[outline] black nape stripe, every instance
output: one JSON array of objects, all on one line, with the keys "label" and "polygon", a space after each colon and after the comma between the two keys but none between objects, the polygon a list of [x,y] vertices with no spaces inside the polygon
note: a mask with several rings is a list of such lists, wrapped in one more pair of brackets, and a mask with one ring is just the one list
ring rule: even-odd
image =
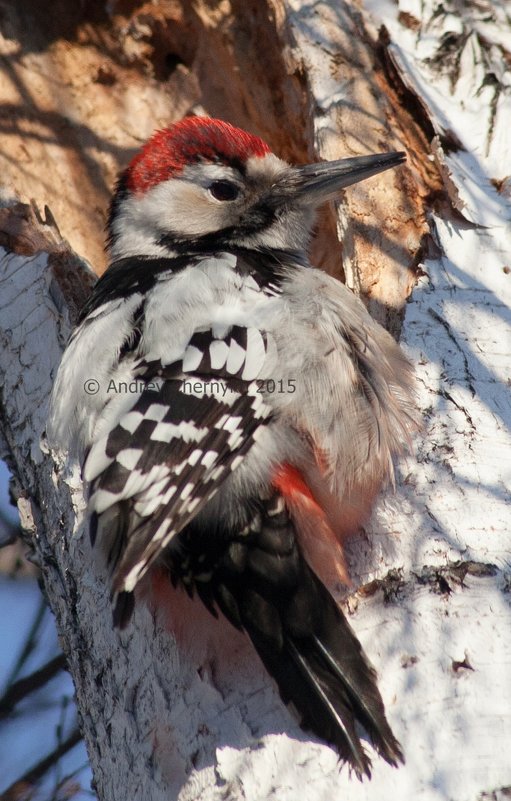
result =
[{"label": "black nape stripe", "polygon": [[95,285],[91,294],[81,311],[79,322],[83,321],[87,316],[109,301],[128,297],[136,293],[145,294],[152,289],[161,274],[167,272],[175,274],[190,266],[190,257],[179,256],[174,258],[134,256],[120,259],[111,263],[107,270],[99,279]]},{"label": "black nape stripe", "polygon": [[[217,242],[214,248],[203,240],[194,243],[182,243],[182,253],[174,257],[129,256],[112,262],[106,271],[96,283],[90,296],[81,311],[79,323],[107,302],[118,299],[127,298],[136,293],[146,294],[154,287],[162,273],[176,274],[206,257],[219,256],[224,252],[235,255],[237,259],[236,271],[242,275],[252,275],[262,288],[266,286],[279,287],[287,270],[297,266],[307,266],[307,259],[298,251],[254,249],[239,247],[224,247]],[[179,250],[176,243],[172,243],[172,249]]]}]

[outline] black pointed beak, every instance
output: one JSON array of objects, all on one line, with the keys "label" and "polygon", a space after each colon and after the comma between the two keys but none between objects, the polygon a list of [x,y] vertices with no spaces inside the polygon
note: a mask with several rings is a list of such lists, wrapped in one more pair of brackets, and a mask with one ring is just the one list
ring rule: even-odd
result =
[{"label": "black pointed beak", "polygon": [[336,196],[342,189],[404,163],[407,155],[403,152],[391,152],[381,154],[357,157],[296,167],[292,170],[294,174],[285,180],[288,189],[292,191],[294,199],[299,199],[308,205],[318,205]]}]

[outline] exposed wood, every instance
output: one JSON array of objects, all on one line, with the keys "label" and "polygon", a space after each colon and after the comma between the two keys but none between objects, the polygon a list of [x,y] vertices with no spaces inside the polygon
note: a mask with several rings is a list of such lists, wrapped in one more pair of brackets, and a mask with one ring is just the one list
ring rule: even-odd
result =
[{"label": "exposed wood", "polygon": [[[51,16],[32,0],[23,0],[5,14],[4,37],[0,44],[4,57],[4,77],[0,97],[4,113],[4,146],[0,161],[5,185],[24,199],[33,197],[51,208],[71,246],[101,271],[105,265],[103,250],[105,211],[116,175],[153,130],[194,111],[219,116],[263,136],[278,155],[298,163],[408,147],[407,131],[396,126],[396,116],[381,79],[361,15],[348,4],[316,3],[312,13],[308,4],[278,0],[225,0],[221,2],[164,0],[158,3],[114,2],[106,6],[101,2],[74,5],[58,0]],[[415,184],[425,152],[413,156],[415,179],[407,168],[354,188],[339,205],[337,216],[332,208],[323,211],[313,251],[314,260],[372,300],[372,311],[395,331],[399,329],[401,308],[414,282],[414,262],[426,227],[423,199]]]}]

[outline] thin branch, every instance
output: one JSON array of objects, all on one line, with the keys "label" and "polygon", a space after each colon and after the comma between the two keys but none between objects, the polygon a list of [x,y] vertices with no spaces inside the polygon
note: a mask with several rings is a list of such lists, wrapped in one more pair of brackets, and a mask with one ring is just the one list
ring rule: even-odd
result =
[{"label": "thin branch", "polygon": [[36,640],[37,633],[41,625],[45,613],[47,609],[47,605],[44,599],[41,598],[35,617],[21,653],[18,658],[16,663],[9,676],[6,683],[8,689],[15,681],[26,661],[37,645]]},{"label": "thin branch", "polygon": [[79,743],[82,739],[82,735],[78,728],[75,728],[66,740],[61,743],[49,754],[41,760],[21,777],[8,787],[2,796],[2,801],[8,801],[25,797],[26,795],[63,756]]},{"label": "thin branch", "polygon": [[67,664],[64,654],[60,654],[46,663],[43,667],[29,675],[13,683],[4,695],[0,700],[0,720],[10,715],[16,705],[27,696],[40,688],[50,681],[56,674],[62,670],[66,669]]},{"label": "thin branch", "polygon": [[[88,762],[85,762],[73,771],[62,778],[57,784],[49,801],[61,801],[62,798],[70,799],[79,792],[83,795],[87,795],[94,800],[96,797],[95,793],[90,790],[83,787],[77,782],[73,786],[73,791],[76,786],[76,791],[71,794],[69,788],[71,784],[80,773],[88,767]],[[60,793],[64,790],[64,794]]]},{"label": "thin branch", "polygon": [[0,509],[0,549],[15,542],[20,533],[20,529],[19,524],[13,523],[3,509]]}]

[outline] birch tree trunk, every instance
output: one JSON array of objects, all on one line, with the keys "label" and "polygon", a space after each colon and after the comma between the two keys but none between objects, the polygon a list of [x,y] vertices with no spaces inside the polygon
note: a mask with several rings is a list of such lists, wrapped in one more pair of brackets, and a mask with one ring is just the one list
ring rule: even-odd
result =
[{"label": "birch tree trunk", "polygon": [[[1,443],[14,477],[25,535],[42,567],[44,583],[75,684],[81,720],[100,801],[207,801],[279,799],[374,801],[498,801],[510,797],[511,682],[506,674],[511,658],[510,487],[511,219],[511,78],[511,21],[504,3],[417,0],[340,2],[261,0],[127,2],[53,3],[53,14],[34,0],[3,7],[1,21],[3,139],[1,161],[4,194],[49,207],[43,220],[31,205],[11,204],[0,210]],[[350,541],[350,568],[357,591],[345,602],[350,620],[379,673],[390,721],[405,750],[407,765],[396,771],[375,757],[372,783],[359,783],[338,765],[334,751],[304,734],[294,722],[245,639],[216,622],[218,642],[230,641],[235,658],[216,653],[198,663],[193,654],[180,654],[148,605],[138,604],[132,626],[123,634],[112,629],[106,575],[94,560],[82,529],[83,501],[80,477],[46,451],[43,435],[50,389],[65,340],[94,279],[78,252],[101,273],[104,212],[115,175],[155,127],[166,125],[189,112],[219,116],[263,136],[279,156],[296,162],[397,149],[408,150],[408,166],[352,188],[336,207],[323,211],[313,248],[313,261],[363,295],[372,313],[401,339],[417,366],[418,398],[425,422],[413,456],[401,466],[396,495],[383,497],[370,527]]]}]

